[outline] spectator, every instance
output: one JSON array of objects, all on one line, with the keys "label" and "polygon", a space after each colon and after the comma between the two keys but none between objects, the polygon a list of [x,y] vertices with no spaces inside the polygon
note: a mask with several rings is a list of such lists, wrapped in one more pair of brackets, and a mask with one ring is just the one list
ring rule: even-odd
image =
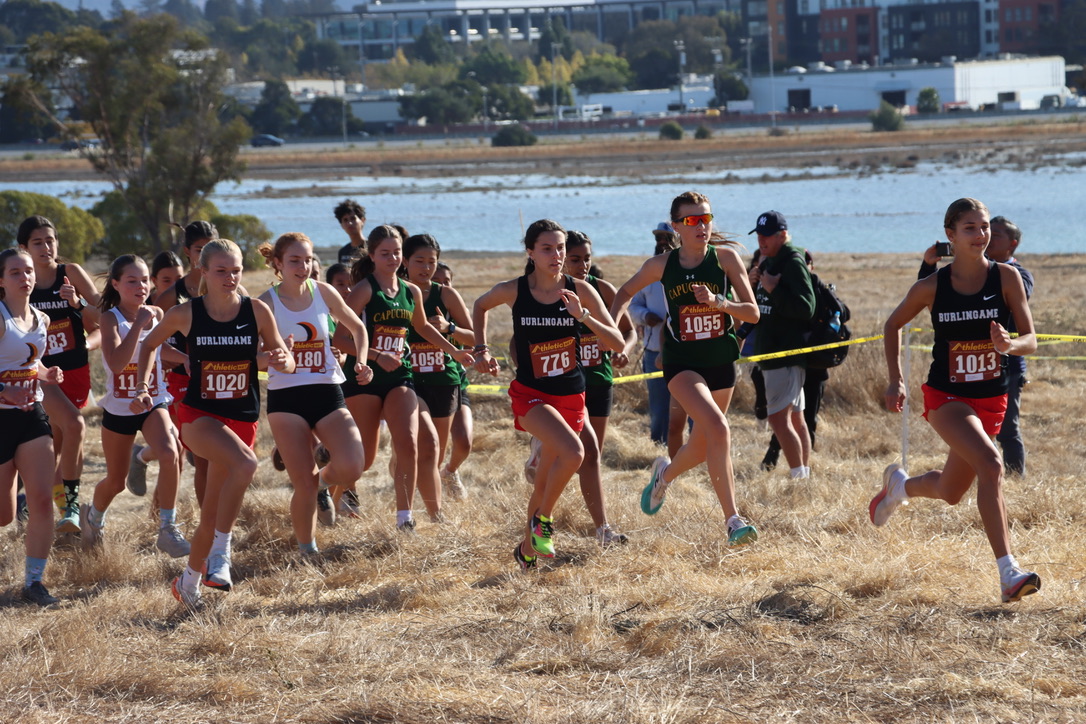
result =
[{"label": "spectator", "polygon": [[337,261],[348,268],[361,254],[366,241],[363,229],[366,221],[366,209],[351,199],[346,199],[335,207],[334,214],[341,227],[349,237],[349,242],[340,249],[337,255]]},{"label": "spectator", "polygon": [[[658,360],[661,348],[661,335],[667,310],[662,283],[656,281],[635,293],[628,310],[636,325],[643,329],[643,342],[642,373],[659,372]],[[662,377],[646,379],[648,395],[651,440],[658,444],[668,445],[670,394]],[[662,222],[652,231],[655,241],[654,255],[659,255],[677,247],[676,235],[668,222]]]}]

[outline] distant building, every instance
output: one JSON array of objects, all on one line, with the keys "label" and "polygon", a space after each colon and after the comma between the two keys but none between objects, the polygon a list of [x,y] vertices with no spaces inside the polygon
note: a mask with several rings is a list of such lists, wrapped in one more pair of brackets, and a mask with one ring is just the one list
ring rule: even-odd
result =
[{"label": "distant building", "polygon": [[1045,96],[1067,97],[1069,92],[1065,85],[1065,63],[1063,57],[1038,57],[1002,60],[950,61],[944,63],[892,65],[867,68],[855,66],[839,69],[823,64],[813,64],[809,71],[755,77],[750,85],[756,113],[795,111],[833,107],[840,111],[873,110],[884,100],[897,107],[915,107],[920,89],[934,87],[945,107],[955,109],[979,109],[986,105],[1024,110],[1040,108]]}]

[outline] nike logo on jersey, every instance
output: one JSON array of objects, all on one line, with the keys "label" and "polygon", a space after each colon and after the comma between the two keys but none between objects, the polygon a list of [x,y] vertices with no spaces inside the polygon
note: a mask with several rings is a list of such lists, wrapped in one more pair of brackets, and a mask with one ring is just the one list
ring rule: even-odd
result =
[{"label": "nike logo on jersey", "polygon": [[58,295],[60,290],[58,289],[56,289],[51,292],[55,295]]},{"label": "nike logo on jersey", "polygon": [[248,326],[247,323],[246,324],[236,325],[236,329],[239,330],[240,330]]},{"label": "nike logo on jersey", "polygon": [[992,295],[984,296],[982,301],[988,301],[992,299],[997,295],[994,294]]}]

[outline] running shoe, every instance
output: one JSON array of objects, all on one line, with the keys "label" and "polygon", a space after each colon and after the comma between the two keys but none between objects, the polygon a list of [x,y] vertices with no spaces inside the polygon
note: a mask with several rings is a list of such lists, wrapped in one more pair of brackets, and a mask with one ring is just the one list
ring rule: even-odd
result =
[{"label": "running shoe", "polygon": [[330,461],[331,457],[330,453],[323,444],[318,444],[314,452],[314,459],[318,468],[324,468]]},{"label": "running shoe", "polygon": [[728,542],[730,546],[737,546],[755,542],[758,538],[758,532],[754,526],[748,523],[740,517],[736,516],[734,520],[730,521],[727,527],[729,534]]},{"label": "running shoe", "polygon": [[467,497],[467,491],[462,481],[458,471],[449,471],[446,469],[442,469],[440,475],[446,492],[453,501],[461,501]]},{"label": "running shoe", "polygon": [[894,462],[884,470],[884,488],[871,501],[869,507],[869,515],[873,524],[878,527],[885,525],[889,518],[899,505],[908,505],[907,499],[895,499],[890,497],[891,487],[907,479],[907,474],[900,464]]},{"label": "running shoe", "polygon": [[604,524],[596,529],[596,535],[599,545],[603,548],[607,548],[615,544],[624,545],[628,543],[628,535],[617,532],[608,524]]},{"label": "running shoe", "polygon": [[178,558],[190,555],[190,543],[183,536],[176,524],[172,523],[160,528],[155,546],[161,551],[174,558]]},{"label": "running shoe", "polygon": [[80,519],[79,510],[76,504],[63,509],[63,514],[61,518],[57,523],[55,529],[57,533],[68,533],[79,534],[81,530],[80,527]]},{"label": "running shoe", "polygon": [[531,531],[531,538],[533,549],[542,557],[550,558],[554,557],[555,553],[553,542],[553,520],[545,516],[539,515],[532,518]]},{"label": "running shoe", "polygon": [[285,471],[285,464],[279,452],[277,447],[274,447],[272,454],[272,463],[274,469],[281,472]]},{"label": "running shoe", "polygon": [[357,519],[361,519],[360,503],[356,491],[347,489],[341,497],[339,504],[338,514],[348,518]]},{"label": "running shoe", "polygon": [[17,496],[16,505],[16,516],[17,520],[24,523],[29,520],[29,513],[25,493],[20,492]]},{"label": "running shoe", "polygon": [[407,519],[407,520],[397,523],[397,530],[404,533],[415,533],[416,521],[412,518]]},{"label": "running shoe", "polygon": [[641,498],[641,510],[647,515],[653,515],[658,512],[664,501],[664,496],[669,485],[663,478],[663,472],[671,461],[666,457],[657,457],[652,464],[649,483],[643,490]]},{"label": "running shoe", "polygon": [[1001,581],[1003,603],[1016,602],[1025,596],[1038,592],[1041,587],[1041,581],[1039,575],[1033,572],[1024,571],[1017,567],[1013,567],[1010,575]]},{"label": "running shoe", "polygon": [[35,581],[29,586],[23,589],[22,596],[24,600],[42,607],[52,606],[59,603],[59,599],[51,595],[41,581]]},{"label": "running shoe", "polygon": [[181,576],[177,576],[172,580],[171,587],[171,591],[175,599],[180,602],[191,608],[198,608],[201,603],[201,595],[198,588],[191,592],[187,591],[181,587]]},{"label": "running shoe", "polygon": [[513,550],[513,555],[515,560],[523,571],[527,571],[536,568],[537,561],[537,557],[533,556],[530,557],[523,555],[521,548],[521,543],[518,543]]},{"label": "running shoe", "polygon": [[222,553],[213,553],[207,558],[206,569],[203,584],[211,588],[225,592],[231,591],[232,586],[231,572],[230,568],[231,562],[229,555]]},{"label": "running shoe", "polygon": [[327,527],[335,526],[336,520],[336,512],[330,492],[326,489],[318,492],[317,497],[317,519],[320,524]]},{"label": "running shoe", "polygon": [[88,550],[103,547],[104,543],[104,525],[100,526],[95,526],[91,519],[90,513],[91,505],[88,503],[82,505],[80,509],[81,516],[83,523],[80,534],[82,542],[84,548]]},{"label": "running shoe", "polygon": [[528,483],[534,486],[536,474],[540,462],[541,452],[541,442],[536,438],[532,436],[530,444],[530,454],[524,465],[524,476]]},{"label": "running shoe", "polygon": [[133,494],[137,496],[144,496],[147,491],[146,479],[147,469],[147,463],[143,462],[139,457],[144,447],[137,444],[133,444],[131,453],[129,471],[126,481],[126,488]]}]

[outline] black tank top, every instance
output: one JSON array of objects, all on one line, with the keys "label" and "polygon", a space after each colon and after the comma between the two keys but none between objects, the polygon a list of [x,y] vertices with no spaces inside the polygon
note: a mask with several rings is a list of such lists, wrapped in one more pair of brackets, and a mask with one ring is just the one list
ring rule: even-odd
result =
[{"label": "black tank top", "polygon": [[[542,304],[534,298],[529,287],[527,275],[518,278],[518,292],[513,307],[513,325],[517,363],[516,378],[521,384],[544,393],[554,395],[578,394],[585,390],[585,378],[579,358],[580,337],[576,320],[568,313],[560,300],[552,304]],[[574,280],[568,275],[564,275],[565,288],[575,292]]]},{"label": "black tank top", "polygon": [[31,293],[30,305],[48,315],[50,321],[46,347],[42,361],[47,367],[56,366],[63,370],[73,370],[88,365],[88,356],[85,333],[82,318],[82,310],[74,308],[58,294],[66,273],[66,265],[62,264],[57,267],[54,283],[46,289],[35,288]]},{"label": "black tank top", "polygon": [[982,289],[977,294],[963,295],[953,289],[951,278],[952,264],[937,271],[937,287],[931,310],[931,320],[934,331],[933,358],[927,382],[930,387],[949,394],[972,398],[994,397],[1007,393],[1006,358],[995,350],[990,338],[990,324],[993,320],[1007,327],[1012,316],[1003,296],[999,264],[990,261],[987,279]]},{"label": "black tank top", "polygon": [[[175,307],[191,300],[185,281],[185,274],[172,286],[175,296]],[[183,353],[187,351],[185,336],[178,332],[173,334],[168,341],[174,348]],[[174,373],[186,376],[189,375],[183,363],[169,370]]]},{"label": "black tank top", "polygon": [[188,406],[226,418],[247,422],[255,422],[259,417],[260,399],[256,360],[259,338],[255,316],[250,297],[241,297],[241,307],[236,317],[226,322],[219,322],[209,317],[202,296],[191,300],[192,320],[189,333],[186,338],[190,362],[191,378],[184,400]]}]

